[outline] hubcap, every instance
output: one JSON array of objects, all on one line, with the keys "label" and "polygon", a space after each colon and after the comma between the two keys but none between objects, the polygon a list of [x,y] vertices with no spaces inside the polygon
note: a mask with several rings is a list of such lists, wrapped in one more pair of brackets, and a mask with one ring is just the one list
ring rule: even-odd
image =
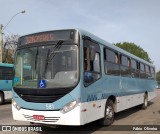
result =
[{"label": "hubcap", "polygon": [[113,113],[114,115],[113,110],[114,109],[110,106],[108,106],[106,110],[106,118],[108,119],[112,119],[113,117]]}]

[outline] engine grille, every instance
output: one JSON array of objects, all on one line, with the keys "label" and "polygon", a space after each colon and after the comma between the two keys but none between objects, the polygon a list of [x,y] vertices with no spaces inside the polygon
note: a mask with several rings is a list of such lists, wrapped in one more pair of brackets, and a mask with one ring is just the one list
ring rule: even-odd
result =
[{"label": "engine grille", "polygon": [[70,92],[73,88],[61,88],[47,89],[41,90],[37,88],[38,89],[33,89],[13,88],[13,89],[19,96],[20,97],[24,100],[28,102],[41,103],[51,103],[56,101],[64,96]]},{"label": "engine grille", "polygon": [[51,103],[63,97],[65,94],[61,94],[49,95],[27,95],[21,94],[20,97],[24,100],[28,102],[43,103]]}]

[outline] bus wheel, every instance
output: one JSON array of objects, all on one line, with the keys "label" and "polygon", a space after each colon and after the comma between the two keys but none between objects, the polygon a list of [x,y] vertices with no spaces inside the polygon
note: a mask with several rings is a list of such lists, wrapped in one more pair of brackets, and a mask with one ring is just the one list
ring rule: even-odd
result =
[{"label": "bus wheel", "polygon": [[0,105],[4,103],[4,97],[2,93],[0,91]]},{"label": "bus wheel", "polygon": [[112,100],[108,100],[106,104],[105,111],[105,113],[103,114],[105,114],[103,119],[101,119],[99,123],[104,126],[108,126],[112,124],[114,121],[114,112],[113,101]]},{"label": "bus wheel", "polygon": [[142,109],[146,109],[148,105],[148,97],[146,93],[144,96],[144,101],[142,107]]}]

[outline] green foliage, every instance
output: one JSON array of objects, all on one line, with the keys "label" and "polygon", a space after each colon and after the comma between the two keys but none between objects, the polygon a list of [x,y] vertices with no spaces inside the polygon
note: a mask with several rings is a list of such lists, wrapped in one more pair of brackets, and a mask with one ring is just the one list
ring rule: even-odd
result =
[{"label": "green foliage", "polygon": [[116,43],[115,45],[129,52],[130,53],[131,53],[137,56],[138,57],[139,57],[151,63],[152,63],[151,59],[149,57],[148,53],[145,51],[139,46],[133,43],[125,42],[121,43]]}]

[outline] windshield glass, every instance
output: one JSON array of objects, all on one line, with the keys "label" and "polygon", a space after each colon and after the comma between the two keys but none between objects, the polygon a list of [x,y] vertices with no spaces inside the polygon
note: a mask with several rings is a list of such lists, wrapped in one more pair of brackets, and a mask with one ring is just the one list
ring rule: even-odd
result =
[{"label": "windshield glass", "polygon": [[71,87],[76,85],[78,81],[78,55],[77,57],[78,51],[78,47],[75,45],[52,45],[54,44],[47,46],[41,46],[22,49],[17,51],[15,57],[15,74],[13,87],[25,88],[56,88]]}]

